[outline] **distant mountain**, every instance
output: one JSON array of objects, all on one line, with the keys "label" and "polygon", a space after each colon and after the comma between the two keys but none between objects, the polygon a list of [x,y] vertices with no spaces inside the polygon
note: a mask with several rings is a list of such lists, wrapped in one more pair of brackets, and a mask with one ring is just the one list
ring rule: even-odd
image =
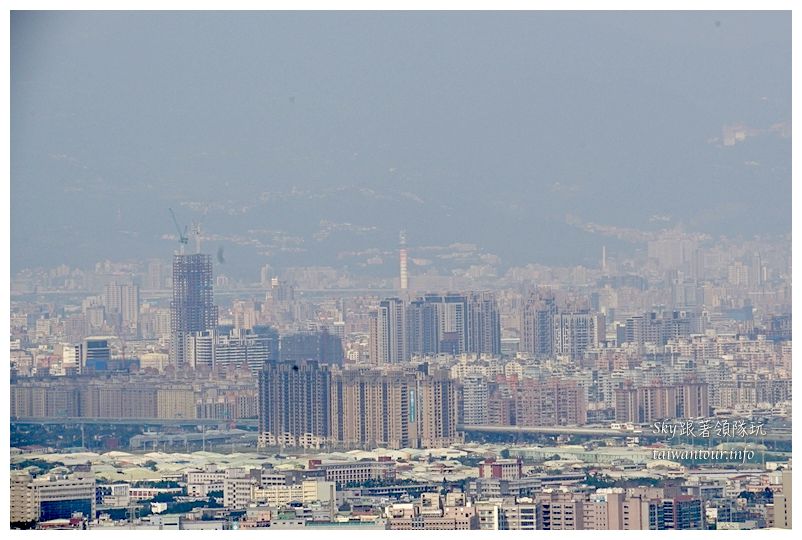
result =
[{"label": "distant mountain", "polygon": [[84,266],[105,258],[167,256],[175,247],[165,236],[175,233],[167,208],[172,206],[183,221],[200,220],[215,249],[223,245],[231,271],[251,275],[255,265],[268,261],[277,266],[358,264],[359,257],[342,256],[343,252],[396,250],[400,229],[406,229],[411,247],[466,242],[500,257],[502,266],[539,262],[575,264],[597,262],[601,243],[631,250],[631,244],[577,226],[567,215],[609,226],[649,230],[675,225],[716,235],[787,233],[791,226],[790,15],[783,13],[310,13],[71,13],[14,13],[12,17],[12,131],[11,136],[12,268],[65,263]]}]

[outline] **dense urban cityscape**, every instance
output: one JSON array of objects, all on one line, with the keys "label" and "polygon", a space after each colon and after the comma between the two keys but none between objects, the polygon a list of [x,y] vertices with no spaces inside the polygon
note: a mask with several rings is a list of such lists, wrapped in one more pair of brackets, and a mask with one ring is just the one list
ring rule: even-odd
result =
[{"label": "dense urban cityscape", "polygon": [[635,258],[615,257],[602,246],[596,268],[520,267],[499,276],[416,276],[407,263],[416,250],[402,239],[397,252],[398,274],[391,287],[329,268],[296,268],[278,274],[268,265],[255,269],[252,283],[230,282],[198,244],[191,254],[180,228],[173,263],[156,259],[143,263],[103,261],[90,270],[65,267],[21,271],[12,280],[12,522],[46,527],[159,528],[344,527],[407,529],[737,529],[790,526],[791,326],[791,264],[787,238],[734,241],[664,230]]}]

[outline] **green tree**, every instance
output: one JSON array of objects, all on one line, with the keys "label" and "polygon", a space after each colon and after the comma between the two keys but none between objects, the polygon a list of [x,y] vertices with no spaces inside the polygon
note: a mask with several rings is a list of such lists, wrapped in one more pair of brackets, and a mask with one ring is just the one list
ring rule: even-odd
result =
[{"label": "green tree", "polygon": [[171,502],[175,501],[176,495],[173,493],[160,493],[153,497],[152,502]]}]

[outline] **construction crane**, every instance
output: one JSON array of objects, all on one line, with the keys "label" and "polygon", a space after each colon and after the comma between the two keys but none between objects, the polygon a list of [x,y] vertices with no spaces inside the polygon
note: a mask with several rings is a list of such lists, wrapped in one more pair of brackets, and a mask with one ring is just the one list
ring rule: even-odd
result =
[{"label": "construction crane", "polygon": [[182,234],[181,229],[174,212],[171,207],[169,208],[172,218],[177,230],[179,238],[180,248],[179,247],[181,256],[184,254],[185,246],[188,244],[187,227],[185,226]]}]

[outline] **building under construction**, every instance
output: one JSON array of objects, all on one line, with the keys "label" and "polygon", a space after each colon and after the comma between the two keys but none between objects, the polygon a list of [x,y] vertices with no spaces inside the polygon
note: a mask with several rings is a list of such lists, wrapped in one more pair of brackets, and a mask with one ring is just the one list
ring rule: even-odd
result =
[{"label": "building under construction", "polygon": [[218,310],[213,299],[213,285],[212,262],[210,255],[198,254],[175,254],[173,260],[173,296],[171,304],[171,332],[170,359],[174,366],[186,366],[186,339],[196,333],[216,330],[218,322]]}]

